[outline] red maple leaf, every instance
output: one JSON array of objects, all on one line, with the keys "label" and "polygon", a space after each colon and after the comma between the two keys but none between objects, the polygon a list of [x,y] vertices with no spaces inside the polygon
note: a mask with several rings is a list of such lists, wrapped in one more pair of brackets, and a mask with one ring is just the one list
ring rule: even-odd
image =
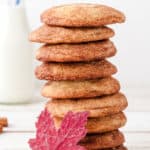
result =
[{"label": "red maple leaf", "polygon": [[79,141],[84,138],[87,132],[86,128],[85,127],[87,120],[88,114],[90,113],[86,112],[82,112],[78,113],[68,112],[64,119],[63,120],[60,128],[57,130],[55,127],[53,118],[52,118],[50,113],[45,109],[46,110],[42,111],[36,124],[37,131],[36,132],[36,137],[35,139],[31,139],[29,140],[29,144],[32,150],[85,150],[85,148],[79,145],[78,144]]}]

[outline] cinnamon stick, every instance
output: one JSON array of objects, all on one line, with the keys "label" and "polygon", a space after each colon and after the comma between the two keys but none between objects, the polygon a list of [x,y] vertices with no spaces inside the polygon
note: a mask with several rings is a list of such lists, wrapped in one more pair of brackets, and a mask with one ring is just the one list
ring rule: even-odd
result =
[{"label": "cinnamon stick", "polygon": [[0,135],[3,131],[3,127],[4,126],[0,125]]},{"label": "cinnamon stick", "polygon": [[8,121],[6,117],[0,117],[0,126],[5,127],[9,126],[8,125]]}]

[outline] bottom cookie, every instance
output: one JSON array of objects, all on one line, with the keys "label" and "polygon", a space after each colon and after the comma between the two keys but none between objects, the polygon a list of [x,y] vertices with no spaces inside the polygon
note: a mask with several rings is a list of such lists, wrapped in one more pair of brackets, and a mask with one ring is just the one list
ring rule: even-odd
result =
[{"label": "bottom cookie", "polygon": [[[126,147],[121,145],[122,146],[120,146],[113,148],[101,149],[96,149],[99,150],[127,150],[127,148]],[[91,148],[91,150],[92,150],[92,149]]]},{"label": "bottom cookie", "polygon": [[82,141],[81,139],[80,145],[85,147],[88,150],[99,150],[101,149],[112,150],[110,149],[115,150],[126,150],[122,148],[124,147],[118,147],[121,145],[125,142],[124,136],[120,131],[116,130],[116,131],[109,132],[101,134],[87,135]]}]

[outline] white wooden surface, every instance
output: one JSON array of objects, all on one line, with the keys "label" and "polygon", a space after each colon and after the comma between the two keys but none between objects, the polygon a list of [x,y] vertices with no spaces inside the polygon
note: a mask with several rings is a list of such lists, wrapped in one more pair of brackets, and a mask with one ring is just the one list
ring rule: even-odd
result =
[{"label": "white wooden surface", "polygon": [[[33,103],[24,105],[0,105],[0,116],[7,116],[9,121],[9,127],[4,129],[4,133],[0,135],[0,150],[27,150],[29,149],[28,144],[28,139],[34,137],[35,135],[35,129],[34,125],[38,115],[44,108],[46,101],[44,100],[39,101],[39,98],[35,98],[35,100]],[[125,133],[126,139],[126,145],[128,146],[129,150],[150,150],[150,119],[149,104],[148,99],[147,97],[147,102],[146,111],[131,111],[134,107],[136,108],[135,97],[131,94],[131,95],[127,93],[130,102],[130,106],[126,113],[127,115],[128,121],[127,125],[121,130]],[[140,103],[142,104],[142,101],[145,101],[142,96],[138,98],[137,107],[140,108]],[[144,110],[144,106],[142,105],[141,105],[141,109],[137,109],[140,110]],[[133,101],[130,98],[134,98],[133,97],[135,98]]]}]

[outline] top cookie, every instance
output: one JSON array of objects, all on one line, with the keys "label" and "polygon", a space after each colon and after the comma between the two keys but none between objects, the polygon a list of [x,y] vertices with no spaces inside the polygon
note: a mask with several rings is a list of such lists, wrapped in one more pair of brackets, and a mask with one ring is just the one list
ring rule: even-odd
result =
[{"label": "top cookie", "polygon": [[41,16],[41,20],[46,24],[56,26],[76,27],[94,27],[106,25],[108,24],[121,23],[125,21],[125,15],[121,12],[111,7],[103,5],[95,4],[71,4],[69,5],[64,5],[51,8],[45,11]]}]

